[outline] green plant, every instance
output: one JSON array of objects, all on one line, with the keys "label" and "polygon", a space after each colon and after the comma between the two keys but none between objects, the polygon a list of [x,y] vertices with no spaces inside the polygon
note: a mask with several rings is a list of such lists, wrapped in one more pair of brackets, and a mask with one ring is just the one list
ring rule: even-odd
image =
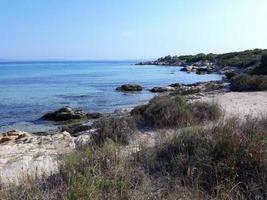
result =
[{"label": "green plant", "polygon": [[217,103],[196,102],[188,104],[188,108],[193,117],[194,123],[192,124],[201,124],[205,122],[219,120],[222,114],[222,111]]},{"label": "green plant", "polygon": [[238,75],[240,76],[235,76],[235,77],[231,79],[231,90],[236,91],[258,91],[267,90],[267,76],[261,75]]},{"label": "green plant", "polygon": [[262,63],[258,66],[253,70],[252,69],[252,74],[261,75],[267,75],[267,54],[263,54],[265,55],[262,55],[261,62]]},{"label": "green plant", "polygon": [[235,72],[226,72],[225,75],[228,80],[230,80],[237,75]]},{"label": "green plant", "polygon": [[106,117],[108,118],[103,118],[97,121],[94,125],[98,130],[97,134],[93,136],[94,142],[99,145],[103,143],[108,139],[121,144],[128,144],[129,140],[131,136],[134,132],[136,128],[135,123],[133,119],[129,117]]},{"label": "green plant", "polygon": [[137,120],[141,121],[145,125],[161,128],[168,127],[185,127],[190,125],[204,123],[202,122],[213,120],[217,120],[220,116],[221,112],[217,104],[199,103],[200,102],[188,103],[183,97],[179,95],[171,96],[164,95],[162,96],[158,96],[154,98],[146,105],[136,107],[131,113]]}]

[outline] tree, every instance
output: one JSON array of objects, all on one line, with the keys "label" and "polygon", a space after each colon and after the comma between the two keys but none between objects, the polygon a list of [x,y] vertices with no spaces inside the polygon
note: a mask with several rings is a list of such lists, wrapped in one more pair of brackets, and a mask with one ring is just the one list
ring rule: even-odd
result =
[{"label": "tree", "polygon": [[261,75],[267,75],[267,54],[263,54],[261,60],[261,64],[259,66],[254,69],[252,73],[254,74]]}]

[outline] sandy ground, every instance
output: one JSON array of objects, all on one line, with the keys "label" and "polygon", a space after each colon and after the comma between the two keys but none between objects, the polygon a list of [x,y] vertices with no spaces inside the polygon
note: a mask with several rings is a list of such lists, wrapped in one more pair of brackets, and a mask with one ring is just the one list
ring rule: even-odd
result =
[{"label": "sandy ground", "polygon": [[224,93],[212,95],[208,95],[200,98],[201,101],[212,102],[217,102],[225,112],[225,116],[226,118],[233,117],[238,117],[242,119],[246,118],[247,117],[260,117],[265,115],[266,117],[267,113],[267,91],[262,91],[264,92],[234,92]]}]

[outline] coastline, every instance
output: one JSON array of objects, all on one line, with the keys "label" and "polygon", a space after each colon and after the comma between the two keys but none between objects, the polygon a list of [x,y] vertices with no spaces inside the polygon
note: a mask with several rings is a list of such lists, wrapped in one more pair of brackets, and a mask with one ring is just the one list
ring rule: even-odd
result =
[{"label": "coastline", "polygon": [[[61,161],[60,157],[62,158],[72,152],[83,148],[92,142],[94,135],[99,134],[93,124],[103,117],[106,118],[130,116],[133,109],[144,105],[148,103],[148,100],[139,105],[115,110],[113,113],[98,114],[94,113],[86,113],[80,109],[77,113],[83,115],[79,120],[56,122],[60,126],[57,130],[40,134],[29,133],[16,130],[10,131],[4,134],[0,139],[0,178],[2,182],[7,184],[12,183],[19,183],[21,177],[26,177],[33,174],[38,178],[45,177],[58,173]],[[159,96],[181,95],[185,97],[190,102],[198,102],[217,103],[224,113],[223,118],[225,119],[238,118],[238,120],[244,120],[248,118],[257,118],[264,117],[267,112],[267,97],[267,91],[257,92],[234,92],[230,90],[230,84],[228,80],[224,78],[219,81],[209,81],[190,84],[173,83],[168,86],[160,86],[153,88],[147,89]],[[145,142],[152,146],[155,146],[155,136],[159,130],[155,129],[141,130],[135,133],[129,145],[123,148],[123,154],[127,155],[131,152],[138,152],[140,149],[136,147],[136,143],[141,143]],[[130,92],[136,92],[133,90],[140,90],[143,86],[127,85],[126,92],[130,87]],[[169,129],[167,134],[174,134],[174,129]],[[120,86],[118,92],[124,92],[125,88]],[[82,117],[91,115],[90,117],[97,115],[98,117],[94,118]],[[77,114],[75,110],[70,111],[73,115]]]}]

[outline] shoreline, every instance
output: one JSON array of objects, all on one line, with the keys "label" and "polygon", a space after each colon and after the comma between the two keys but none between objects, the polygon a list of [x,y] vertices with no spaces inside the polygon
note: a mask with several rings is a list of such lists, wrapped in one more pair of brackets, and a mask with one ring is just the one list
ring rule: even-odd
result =
[{"label": "shoreline", "polygon": [[[99,117],[95,118],[88,118],[93,116],[97,113],[87,113],[82,110],[69,108],[65,107],[54,112],[48,114],[48,120],[51,116],[52,122],[59,125],[57,130],[40,134],[24,132],[17,130],[10,131],[1,136],[0,133],[0,178],[3,182],[8,184],[12,182],[19,183],[19,177],[35,174],[38,177],[49,176],[58,172],[61,160],[58,158],[77,150],[83,148],[92,142],[92,138],[98,133],[93,124],[104,117],[108,118],[130,116],[131,110],[150,101],[149,100],[135,106],[118,109],[111,113],[100,113]],[[174,83],[167,86],[161,86],[148,89],[157,95],[182,95],[189,101],[195,101],[212,103],[217,102],[224,112],[223,120],[238,117],[239,121],[245,119],[249,116],[253,118],[263,117],[267,110],[267,101],[267,91],[257,92],[234,92],[230,90],[230,83],[223,77],[221,81],[212,81],[198,82],[191,84]],[[140,143],[144,139],[150,143],[154,141],[153,134],[159,130],[140,130],[135,136]],[[59,114],[64,114],[64,118],[70,114],[74,116],[81,115],[78,120],[62,121],[57,122],[53,117],[56,112],[63,112]],[[141,91],[143,86],[133,85],[128,85],[132,93],[135,89]],[[125,88],[121,86],[118,92],[124,92]],[[133,147],[128,146],[131,151]]]},{"label": "shoreline", "polygon": [[[10,136],[11,140],[0,143],[0,167],[1,175],[0,173],[1,180],[7,183],[14,182],[12,181],[18,182],[20,176],[25,176],[28,174],[36,174],[40,177],[45,174],[48,176],[58,172],[59,163],[58,158],[63,156],[81,147],[91,141],[91,137],[96,131],[89,126],[89,131],[83,131],[76,135],[74,133],[70,134],[67,129],[63,129],[52,134],[39,135],[18,131],[11,131]],[[267,102],[263,101],[263,100],[267,99],[267,91],[257,92],[223,92],[213,91],[213,92],[188,95],[189,101],[212,102],[217,102],[224,111],[224,118],[227,119],[234,117],[239,117],[239,119],[246,119],[249,113],[251,118],[263,117],[265,112],[267,114]],[[144,138],[149,141],[151,136],[153,141],[153,130],[149,130],[139,134],[138,138]],[[113,115],[120,116],[128,116],[131,110],[128,108],[119,113],[113,113],[110,117]],[[77,127],[81,129],[85,126],[85,122],[80,122]]]}]

